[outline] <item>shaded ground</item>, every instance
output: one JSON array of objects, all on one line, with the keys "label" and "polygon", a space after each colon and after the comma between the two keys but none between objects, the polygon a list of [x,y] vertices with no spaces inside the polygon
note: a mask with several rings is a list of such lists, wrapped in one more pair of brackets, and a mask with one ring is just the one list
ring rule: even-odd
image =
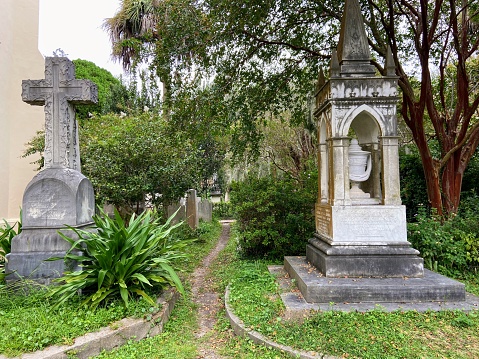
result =
[{"label": "shaded ground", "polygon": [[221,221],[222,227],[222,232],[216,246],[196,269],[193,273],[192,278],[192,295],[193,301],[198,307],[198,331],[194,334],[198,339],[198,358],[213,359],[224,359],[216,352],[216,348],[220,345],[218,337],[215,333],[214,327],[217,321],[217,313],[224,306],[218,293],[214,292],[212,282],[208,275],[209,273],[211,264],[225,247],[229,239],[230,233],[230,221]]}]

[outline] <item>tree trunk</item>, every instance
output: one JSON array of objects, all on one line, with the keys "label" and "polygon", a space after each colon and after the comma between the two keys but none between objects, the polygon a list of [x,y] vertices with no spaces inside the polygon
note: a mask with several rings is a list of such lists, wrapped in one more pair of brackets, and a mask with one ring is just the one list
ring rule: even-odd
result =
[{"label": "tree trunk", "polygon": [[427,191],[428,196],[431,207],[435,209],[437,214],[441,216],[443,215],[443,204],[441,191],[440,178],[438,171],[438,167],[429,150],[427,146],[427,142],[419,141],[416,143],[418,147],[424,171],[426,185]]},{"label": "tree trunk", "polygon": [[443,204],[444,212],[449,215],[456,213],[459,207],[461,190],[462,187],[463,171],[460,170],[458,165],[461,160],[460,151],[459,152],[451,156],[446,165],[443,171],[441,180],[442,184],[442,188]]}]

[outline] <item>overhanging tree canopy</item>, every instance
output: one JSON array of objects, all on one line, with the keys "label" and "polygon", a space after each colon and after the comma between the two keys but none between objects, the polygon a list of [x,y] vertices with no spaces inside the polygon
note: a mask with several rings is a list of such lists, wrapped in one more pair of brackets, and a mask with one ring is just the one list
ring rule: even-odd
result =
[{"label": "overhanging tree canopy", "polygon": [[[162,0],[124,0],[120,11],[105,24],[112,37],[114,53],[127,66],[145,59],[166,85],[167,99],[172,112],[172,120],[188,127],[191,112],[174,110],[183,108],[193,101],[200,121],[194,121],[196,132],[202,125],[209,129],[231,129],[236,151],[241,153],[248,149],[255,149],[259,137],[258,124],[265,114],[277,114],[287,109],[291,114],[292,121],[308,122],[308,100],[320,67],[328,63],[331,50],[336,48],[343,2],[335,0],[227,0]],[[479,143],[478,105],[479,93],[476,76],[470,69],[477,60],[479,39],[479,3],[471,0],[360,0],[376,67],[382,74],[387,45],[391,45],[402,94],[401,113],[419,149],[426,177],[429,200],[439,214],[453,213],[458,209],[463,173]],[[437,140],[439,151],[434,155],[429,142],[431,137]],[[208,102],[197,102],[196,97],[199,93],[204,98],[205,87],[208,93]]]}]

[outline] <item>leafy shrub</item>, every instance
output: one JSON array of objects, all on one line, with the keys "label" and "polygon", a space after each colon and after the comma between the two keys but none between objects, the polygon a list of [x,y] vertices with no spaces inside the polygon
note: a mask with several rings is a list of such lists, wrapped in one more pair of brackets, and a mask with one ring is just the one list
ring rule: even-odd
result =
[{"label": "leafy shrub", "polygon": [[221,201],[223,202],[214,203],[213,206],[213,215],[218,218],[223,219],[229,219],[234,218],[235,215],[234,208],[231,202],[225,202]]},{"label": "leafy shrub", "polygon": [[413,247],[419,250],[427,268],[450,275],[458,274],[469,270],[473,267],[479,265],[479,243],[478,232],[468,232],[470,219],[457,216],[448,220],[441,222],[440,218],[433,216],[427,216],[424,211],[419,211],[416,222],[408,223],[408,239],[412,243]]},{"label": "leafy shrub", "polygon": [[183,195],[188,188],[196,188],[202,164],[199,160],[200,152],[191,140],[180,140],[178,131],[174,132],[162,116],[145,113],[137,116],[122,117],[111,115],[100,116],[84,121],[80,135],[80,150],[82,154],[82,171],[91,181],[95,189],[96,199],[98,203],[108,202],[118,208],[137,211],[144,202],[146,196],[150,197],[152,204],[159,208],[164,208]]},{"label": "leafy shrub", "polygon": [[81,119],[85,119],[89,117],[89,113],[105,114],[110,112],[119,113],[122,111],[126,112],[125,106],[130,100],[131,95],[126,87],[120,80],[116,78],[107,70],[102,68],[87,60],[78,59],[73,61],[75,68],[75,74],[77,79],[88,79],[92,81],[97,85],[98,91],[98,103],[94,105],[81,105],[76,107],[77,114]]},{"label": "leafy shrub", "polygon": [[406,205],[406,213],[408,222],[413,222],[420,208],[430,211],[429,202],[422,164],[419,156],[417,152],[412,154],[400,154],[400,183],[402,204]]},{"label": "leafy shrub", "polygon": [[[79,230],[71,228],[78,236],[76,240],[61,234],[72,246],[63,259],[80,262],[81,271],[67,272],[63,277],[58,279],[59,286],[53,289],[52,295],[58,298],[57,305],[63,303],[74,296],[80,290],[87,294],[84,303],[94,308],[107,299],[120,296],[126,307],[131,296],[140,295],[151,304],[155,305],[155,301],[147,294],[146,289],[160,289],[166,285],[173,285],[182,293],[183,288],[179,278],[170,262],[182,255],[181,249],[186,245],[185,241],[171,241],[169,236],[171,231],[179,225],[170,226],[171,217],[165,224],[160,225],[156,212],[146,211],[137,216],[133,214],[127,226],[116,210],[114,218],[110,218],[104,213],[100,216],[93,216],[97,231]],[[79,249],[82,253],[78,254]]]},{"label": "leafy shrub", "polygon": [[250,175],[245,181],[232,184],[231,203],[235,208],[237,215],[239,230],[238,238],[240,250],[245,256],[261,257],[261,256],[279,259],[286,255],[295,255],[304,253],[307,242],[314,230],[314,205],[316,198],[316,185],[313,190],[310,186],[302,188],[293,179],[259,178]]}]

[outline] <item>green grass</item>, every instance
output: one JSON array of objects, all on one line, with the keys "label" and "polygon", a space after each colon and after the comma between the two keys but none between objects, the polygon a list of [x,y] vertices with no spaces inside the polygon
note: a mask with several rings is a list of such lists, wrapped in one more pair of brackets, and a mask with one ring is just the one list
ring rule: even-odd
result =
[{"label": "green grass", "polygon": [[[467,358],[479,357],[479,311],[468,314],[456,311],[430,312],[426,313],[408,312],[385,313],[378,310],[366,313],[319,312],[301,323],[284,321],[282,317],[284,308],[279,298],[279,289],[274,279],[267,271],[268,262],[244,260],[237,255],[233,231],[231,240],[212,265],[212,276],[217,290],[222,296],[227,285],[231,283],[231,305],[239,317],[251,328],[262,333],[276,342],[304,350],[351,358]],[[190,359],[198,357],[198,340],[193,336],[197,326],[196,308],[189,294],[180,299],[163,331],[160,335],[137,342],[133,341],[114,351],[100,354],[97,358],[171,358]],[[217,351],[226,358],[246,358],[281,359],[289,357],[279,351],[265,348],[248,340],[234,336],[223,311],[219,313],[215,342],[218,346]],[[199,231],[180,234],[184,236],[200,238],[188,248],[189,258],[181,263],[183,269],[181,273],[188,293],[188,276],[214,246],[221,231],[221,226],[215,222],[211,224],[203,224]],[[39,297],[24,297],[25,303],[16,304],[22,311],[29,306],[45,306],[49,311],[49,304]],[[479,292],[479,276],[469,274],[464,280],[470,292]],[[0,324],[0,341],[13,327],[11,317]],[[87,319],[82,323],[78,317],[79,326],[88,327],[93,326],[92,319]],[[27,314],[23,319],[13,319],[15,323],[33,323]],[[26,341],[20,329],[15,340]],[[68,344],[74,336],[59,338]],[[72,315],[80,315],[74,310],[64,309]],[[0,311],[5,311],[4,302],[0,302]],[[119,302],[113,309],[119,311],[122,307]],[[68,323],[75,319],[70,317],[64,321]],[[208,336],[199,340],[208,342]],[[51,329],[47,327],[46,332],[50,333]]]},{"label": "green grass", "polygon": [[[105,307],[100,306],[95,310],[90,310],[80,305],[81,299],[77,297],[60,306],[56,309],[52,309],[54,302],[53,298],[48,297],[48,288],[32,284],[27,296],[12,288],[0,287],[0,353],[9,356],[14,356],[27,352],[43,349],[50,345],[68,345],[73,343],[74,338],[99,329],[127,316],[146,317],[159,308],[153,308],[144,300],[132,301],[126,310],[120,301],[112,301]],[[221,230],[221,225],[217,222],[211,223],[202,223],[199,230],[193,231],[184,228],[175,234],[188,239],[194,238],[198,239],[185,249],[189,257],[180,259],[175,264],[182,268],[181,275],[185,279],[194,269],[215,244]],[[173,326],[175,316],[185,316],[194,321],[190,314],[194,312],[188,298],[180,301],[179,310],[173,313]],[[180,340],[176,345],[173,341],[170,346],[173,353],[176,349],[175,345],[183,347]],[[179,322],[185,322],[180,317]],[[186,287],[190,286],[186,282]]]},{"label": "green grass", "polygon": [[[320,312],[301,322],[285,322],[282,317],[284,308],[279,297],[279,289],[274,279],[267,270],[267,263],[260,261],[253,262],[239,259],[234,251],[234,245],[232,242],[219,258],[222,268],[217,274],[217,279],[221,281],[220,288],[230,283],[230,303],[236,315],[242,319],[246,326],[265,335],[274,341],[298,349],[331,355],[358,358],[466,358],[479,357],[479,310],[468,314],[458,311],[450,311],[419,313],[414,311],[388,313],[377,310],[366,313]],[[239,345],[242,358],[249,356],[244,351],[259,352],[259,348],[248,342],[240,344],[228,345],[229,352]],[[478,290],[477,276],[469,276],[468,281],[468,289]],[[258,357],[268,358],[267,354],[258,354]]]},{"label": "green grass", "polygon": [[[166,324],[163,331],[160,335],[137,342],[131,341],[121,347],[110,352],[104,352],[95,358],[101,359],[122,358],[128,359],[139,358],[167,358],[184,359],[197,358],[197,348],[198,340],[194,336],[194,332],[197,328],[196,308],[189,294],[185,297],[181,298],[177,303],[168,322]],[[190,284],[187,279],[189,274],[193,272],[203,259],[212,249],[216,244],[222,230],[221,225],[216,221],[209,223],[203,222],[198,230],[194,231],[183,228],[184,233],[178,234],[184,237],[196,237],[199,239],[186,249],[188,254],[187,259],[183,259],[181,265],[182,270],[181,275],[186,288],[190,288]]]},{"label": "green grass", "polygon": [[189,298],[182,298],[177,304],[169,320],[166,324],[163,331],[160,335],[142,340],[138,342],[132,341],[121,347],[110,352],[104,352],[94,358],[102,359],[119,358],[125,359],[162,358],[189,359],[197,358],[196,343],[193,332],[196,327],[196,309]]},{"label": "green grass", "polygon": [[151,307],[145,300],[134,301],[127,309],[118,301],[111,301],[106,307],[100,307],[93,311],[81,306],[79,298],[70,301],[56,309],[52,309],[53,303],[46,288],[36,285],[28,288],[28,296],[18,291],[5,287],[0,290],[0,353],[10,357],[23,353],[42,349],[50,345],[59,344],[72,344],[74,338],[108,325],[113,322],[128,316],[141,317],[159,309]]}]

